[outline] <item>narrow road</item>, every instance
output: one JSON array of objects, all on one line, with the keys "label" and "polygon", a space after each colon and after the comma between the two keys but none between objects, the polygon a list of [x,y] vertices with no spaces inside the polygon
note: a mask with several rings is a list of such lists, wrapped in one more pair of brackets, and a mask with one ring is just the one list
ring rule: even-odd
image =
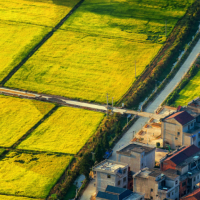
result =
[{"label": "narrow road", "polygon": [[[200,40],[199,40],[188,57],[174,77],[163,90],[157,97],[145,110],[148,113],[154,113],[154,112],[163,102],[171,92],[175,89],[177,85],[181,80],[184,75],[190,68],[195,60],[197,56],[200,52]],[[116,151],[123,146],[127,145],[133,137],[133,134],[137,132],[148,122],[149,118],[145,117],[140,117],[133,125],[123,136],[114,147],[113,150],[113,154],[110,160],[116,160]],[[94,181],[89,184],[89,185],[87,189],[86,189],[81,197],[81,200],[90,200],[91,194],[95,195],[96,189],[94,185]]]},{"label": "narrow road", "polygon": [[[69,100],[65,98],[60,96],[56,96],[50,95],[40,94],[29,92],[27,92],[16,90],[11,89],[3,87],[0,87],[0,93],[3,94],[13,96],[18,96],[24,98],[29,98],[39,100],[56,103],[64,105],[68,105],[76,107],[86,108],[90,109],[97,110],[104,112],[108,110],[107,109],[106,105],[101,105],[90,103],[81,102],[73,100]],[[147,117],[151,118],[152,117],[156,119],[159,119],[164,117],[163,115],[155,114],[154,113],[140,112],[132,110],[123,109],[114,107],[113,110],[113,112],[117,112],[122,114],[126,113],[127,114],[139,115],[137,116]]]}]

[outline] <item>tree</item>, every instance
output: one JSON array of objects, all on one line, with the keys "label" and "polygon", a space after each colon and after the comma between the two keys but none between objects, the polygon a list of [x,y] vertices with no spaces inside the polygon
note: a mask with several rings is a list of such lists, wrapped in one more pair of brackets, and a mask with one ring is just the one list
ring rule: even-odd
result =
[{"label": "tree", "polygon": [[85,176],[88,181],[89,177],[90,169],[94,163],[92,159],[92,157],[91,153],[86,153],[83,157],[83,158],[80,164],[80,173],[84,175],[85,175]]},{"label": "tree", "polygon": [[102,148],[100,144],[99,143],[95,150],[95,161],[100,162],[102,160],[103,156],[103,152]]},{"label": "tree", "polygon": [[105,149],[109,149],[109,143],[107,134],[104,134],[103,139],[103,145]]}]

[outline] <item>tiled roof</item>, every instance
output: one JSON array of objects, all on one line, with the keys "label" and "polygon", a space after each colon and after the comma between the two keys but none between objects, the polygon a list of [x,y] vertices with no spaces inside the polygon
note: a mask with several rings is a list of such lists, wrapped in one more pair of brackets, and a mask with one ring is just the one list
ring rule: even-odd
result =
[{"label": "tiled roof", "polygon": [[118,195],[114,195],[109,193],[99,191],[96,196],[96,197],[109,200],[119,200]]},{"label": "tiled roof", "polygon": [[131,196],[129,195],[133,194],[133,192],[124,188],[121,188],[108,185],[105,191],[106,192],[100,192],[100,191],[98,192],[96,197],[110,200],[121,200],[125,198],[126,197]]},{"label": "tiled roof", "polygon": [[186,196],[181,198],[181,200],[200,200],[200,188],[199,188],[190,194]]},{"label": "tiled roof", "polygon": [[177,165],[183,162],[188,158],[192,156],[198,152],[200,151],[200,149],[194,145],[190,145],[192,146],[188,146],[182,149],[166,159],[165,160],[165,161],[170,160],[176,164]]},{"label": "tiled roof", "polygon": [[173,114],[166,118],[165,119],[165,120],[175,118],[180,124],[184,125],[193,120],[194,120],[194,117],[190,115],[187,111],[180,111],[182,112],[177,112]]},{"label": "tiled roof", "polygon": [[106,188],[105,192],[115,193],[116,194],[120,194],[127,190],[128,189],[116,187],[114,186],[108,185]]}]

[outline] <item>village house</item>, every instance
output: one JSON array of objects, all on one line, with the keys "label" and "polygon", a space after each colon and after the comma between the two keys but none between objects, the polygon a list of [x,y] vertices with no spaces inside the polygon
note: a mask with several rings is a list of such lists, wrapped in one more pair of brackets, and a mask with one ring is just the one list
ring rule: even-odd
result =
[{"label": "village house", "polygon": [[96,181],[96,190],[97,192],[100,191],[104,192],[106,189],[108,185],[115,186],[122,188],[127,188],[128,182],[128,164],[120,162],[118,162],[110,160],[104,160],[96,165],[93,169],[95,175]]},{"label": "village house", "polygon": [[193,144],[199,147],[200,147],[200,98],[197,98],[190,102],[189,102],[187,106],[182,107],[180,106],[177,108],[177,112],[175,112],[165,117],[165,118],[161,119],[161,136],[163,140],[163,146],[171,145],[169,146],[173,149],[175,149],[183,145],[187,146]]},{"label": "village house", "polygon": [[139,171],[141,169],[146,167],[151,168],[153,168],[155,165],[155,152],[156,148],[155,147],[151,147],[145,144],[129,143],[131,144],[126,145],[116,152],[117,154],[117,161],[120,162],[126,163],[129,165],[130,169],[130,171],[134,172],[134,173]]},{"label": "village house", "polygon": [[99,191],[96,196],[96,200],[144,200],[144,194],[140,194],[140,193],[133,192],[124,188],[121,188],[108,185],[105,191],[106,192],[103,192]]},{"label": "village house", "polygon": [[161,159],[160,164],[160,169],[161,169],[163,173],[169,170],[170,169],[175,170],[180,177],[179,197],[181,197],[187,194],[192,192],[195,188],[196,190],[197,185],[200,181],[200,149],[194,145],[190,145],[192,146],[182,147],[180,148],[171,153],[167,154],[164,158]]},{"label": "village house", "polygon": [[170,199],[177,200],[179,199],[179,174],[178,176],[176,170],[170,169],[167,170],[163,172],[160,169],[156,168],[153,169],[145,168],[133,175],[133,190],[134,192],[145,193],[145,199],[158,200]]}]

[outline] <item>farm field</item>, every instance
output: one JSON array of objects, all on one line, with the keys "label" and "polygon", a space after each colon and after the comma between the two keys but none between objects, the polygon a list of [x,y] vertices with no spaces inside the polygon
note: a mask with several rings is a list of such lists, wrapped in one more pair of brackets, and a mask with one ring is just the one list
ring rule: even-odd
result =
[{"label": "farm field", "polygon": [[110,97],[114,97],[116,103],[130,87],[135,80],[135,60],[136,62],[136,73],[138,77],[157,53],[166,39],[165,32],[165,22],[167,18],[167,34],[170,33],[177,22],[184,14],[188,7],[195,0],[185,1],[167,1],[163,0],[145,1],[139,2],[135,0],[122,0],[124,1],[114,0],[112,2],[105,0],[96,0],[98,1],[85,0],[75,13],[69,18],[61,28],[63,30],[58,31],[35,53],[5,85],[11,87],[34,91],[44,93],[64,96],[69,98],[93,101],[101,103],[106,103],[106,93],[109,93]]},{"label": "farm field", "polygon": [[181,106],[185,105],[191,101],[192,100],[200,96],[200,69],[198,72],[189,82],[180,92],[178,95],[178,97],[174,103],[173,105],[177,107],[177,106],[181,105]]},{"label": "farm field", "polygon": [[9,196],[5,195],[0,195],[0,200],[41,200],[43,199],[39,199],[33,198],[35,199],[31,198],[23,197]]},{"label": "farm field", "polygon": [[54,107],[54,104],[47,103],[33,100],[19,99],[20,98],[11,97],[0,95],[0,127],[1,131],[0,138],[0,146],[7,147],[9,147],[13,145],[19,139],[42,118],[46,114]]},{"label": "farm field", "polygon": [[102,113],[91,111],[76,108],[66,107],[60,107],[47,119],[27,137],[27,139],[22,142],[17,148],[20,149],[33,150],[37,150],[51,152],[60,152],[64,153],[75,154],[82,148],[89,138],[93,135],[104,116],[104,114]]},{"label": "farm field", "polygon": [[22,24],[24,23],[8,22],[3,22],[5,23],[0,22],[0,31],[1,35],[0,40],[0,52],[1,50],[0,58],[1,62],[0,75],[0,81],[14,68],[28,53],[32,47],[36,45],[44,36],[49,30],[50,32],[50,28],[46,28],[41,26],[30,25]]},{"label": "farm field", "polygon": [[132,61],[137,57],[141,57],[141,61],[137,65],[138,69],[137,72],[139,75],[154,56],[161,46],[160,44],[156,45],[149,43],[137,47],[138,52],[131,51],[139,44],[137,43],[116,38],[108,39],[100,36],[98,37],[92,36],[85,33],[80,33],[76,32],[59,30],[54,34],[50,40],[46,42],[34,56],[24,65],[18,71],[6,84],[6,86],[19,88],[43,93],[47,93],[64,96],[76,99],[85,99],[100,102],[105,102],[107,91],[116,102],[133,83],[135,66]]},{"label": "farm field", "polygon": [[70,162],[72,158],[71,156],[67,156],[44,154],[36,154],[11,152],[5,156],[0,162],[0,176],[1,180],[0,185],[0,194],[6,194],[20,196],[41,198],[45,198],[48,194],[50,190],[62,174]]},{"label": "farm field", "polygon": [[66,16],[69,12],[80,0],[64,0],[66,1],[60,0],[8,0],[10,1],[5,0],[1,0],[0,7],[0,17],[1,21],[10,21],[21,22],[27,24],[33,24],[38,25],[49,26],[51,27],[56,25],[62,18]]},{"label": "farm field", "polygon": [[0,52],[1,50],[0,58],[1,62],[0,75],[0,81],[2,81],[9,72],[21,61],[46,34],[70,11],[79,0],[69,0],[65,1],[57,0],[38,0],[34,1],[28,0],[11,0],[9,1],[5,0],[1,0],[0,7],[0,32],[1,36],[0,41]]}]

